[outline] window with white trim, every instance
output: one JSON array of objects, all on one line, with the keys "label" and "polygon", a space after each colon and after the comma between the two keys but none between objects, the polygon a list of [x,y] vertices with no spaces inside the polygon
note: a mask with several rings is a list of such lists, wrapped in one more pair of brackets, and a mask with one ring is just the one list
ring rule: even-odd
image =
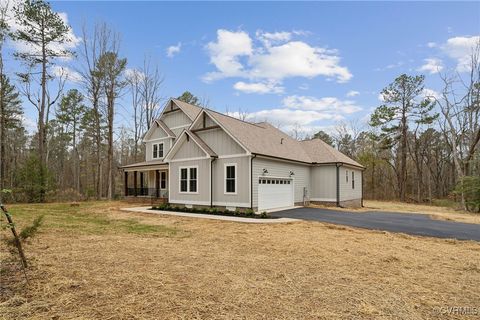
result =
[{"label": "window with white trim", "polygon": [[160,143],[153,144],[153,151],[152,158],[155,159],[163,158],[164,156],[164,142]]},{"label": "window with white trim", "polygon": [[197,168],[195,167],[193,167],[189,169],[189,192],[197,192]]},{"label": "window with white trim", "polygon": [[354,171],[352,171],[352,189],[356,188],[355,187],[355,180],[353,179],[355,179],[354,175]]},{"label": "window with white trim", "polygon": [[196,167],[181,167],[180,170],[179,178],[180,184],[180,192],[183,193],[197,193],[198,187],[198,167],[194,166]]},{"label": "window with white trim", "polygon": [[346,181],[348,184],[348,170],[344,171],[346,172],[346,176],[344,177],[346,177]]},{"label": "window with white trim", "polygon": [[180,192],[188,192],[188,168],[181,168],[180,171]]},{"label": "window with white trim", "polygon": [[227,194],[236,194],[237,190],[237,183],[236,179],[237,171],[237,164],[225,164],[225,188],[224,193]]}]

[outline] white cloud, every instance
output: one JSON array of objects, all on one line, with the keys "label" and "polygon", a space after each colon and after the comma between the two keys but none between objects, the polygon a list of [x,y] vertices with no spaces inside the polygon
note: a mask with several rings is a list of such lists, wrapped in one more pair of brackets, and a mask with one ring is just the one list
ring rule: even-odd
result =
[{"label": "white cloud", "polygon": [[256,83],[246,83],[242,81],[235,83],[233,87],[237,90],[246,93],[256,93],[260,94],[273,93],[283,93],[284,89],[283,87],[279,86],[274,82],[268,82],[264,83],[260,82]]},{"label": "white cloud", "polygon": [[382,102],[386,102],[385,101],[384,97],[382,93],[379,93],[377,97],[378,100]]},{"label": "white cloud", "polygon": [[438,45],[434,42],[428,42],[427,45],[427,47],[432,48],[436,47]]},{"label": "white cloud", "polygon": [[[71,27],[66,36],[67,41],[64,43],[53,42],[47,47],[55,52],[61,52],[67,50],[71,50],[77,47],[81,43],[81,38],[76,36]],[[14,32],[23,28],[23,26],[16,21],[13,8],[22,5],[23,1],[19,0],[10,0],[8,4],[6,15],[6,20],[11,32]],[[38,46],[34,46],[21,41],[14,41],[8,40],[7,45],[13,48],[18,51],[32,53],[37,53],[42,49]],[[69,25],[67,13],[63,12],[57,12],[59,16],[63,21],[67,25]],[[70,57],[64,57],[61,59],[69,60],[73,57],[69,56]],[[2,4],[6,2],[2,0]]]},{"label": "white cloud", "polygon": [[68,81],[70,81],[76,83],[80,83],[82,80],[82,76],[77,72],[67,67],[63,66],[56,65],[52,67],[52,74],[56,77],[62,77]]},{"label": "white cloud", "polygon": [[428,58],[423,60],[426,62],[420,67],[416,70],[422,72],[427,72],[431,74],[434,74],[439,72],[443,70],[443,61],[437,58]]},{"label": "white cloud", "polygon": [[480,36],[473,36],[469,37],[455,37],[448,39],[446,43],[441,46],[442,51],[443,51],[451,58],[457,61],[457,65],[456,69],[460,72],[464,72],[469,71],[470,57],[474,49],[480,42]]},{"label": "white cloud", "polygon": [[250,75],[256,78],[264,78],[280,80],[291,77],[300,77],[313,78],[320,75],[332,78],[336,78],[338,82],[346,82],[351,79],[352,75],[346,68],[339,65],[340,59],[338,56],[323,48],[313,47],[301,41],[292,41],[285,44],[268,48],[266,53],[254,55],[250,57],[249,61],[252,67]]},{"label": "white cloud", "polygon": [[426,88],[424,88],[421,95],[422,95],[423,98],[428,98],[433,100],[434,99],[440,99],[440,93],[432,89]]},{"label": "white cloud", "polygon": [[349,100],[341,100],[335,97],[327,97],[319,98],[304,96],[300,96],[294,95],[283,98],[283,102],[284,106],[293,109],[309,110],[320,111],[323,113],[336,113],[334,114],[342,113],[349,114],[357,112],[363,109],[353,101]]},{"label": "white cloud", "polygon": [[266,47],[270,47],[273,44],[283,43],[288,41],[292,38],[292,33],[288,32],[278,32],[272,33],[260,31],[256,31],[256,38],[263,42]]},{"label": "white cloud", "polygon": [[337,98],[331,97],[318,98],[292,95],[287,97],[282,100],[282,106],[277,108],[259,110],[245,115],[238,112],[230,112],[229,115],[249,121],[254,122],[266,121],[279,128],[285,132],[289,132],[294,129],[300,129],[304,134],[309,135],[316,132],[327,125],[333,125],[332,122],[345,120],[345,115],[349,114],[362,110],[355,102],[348,100],[344,101]]},{"label": "white cloud", "polygon": [[207,48],[211,63],[215,66],[217,70],[206,74],[202,79],[207,82],[228,77],[237,77],[257,81],[261,80],[274,81],[280,83],[286,78],[297,77],[313,78],[319,76],[324,76],[341,82],[345,82],[351,79],[352,75],[347,68],[340,65],[340,58],[335,50],[328,50],[324,48],[311,46],[304,42],[291,40],[292,36],[299,34],[295,32],[281,32],[269,33],[261,31],[257,32],[257,47],[249,34],[243,31],[230,31],[221,29],[217,31],[217,41],[208,43]]},{"label": "white cloud", "polygon": [[127,68],[126,70],[125,68],[124,74],[127,79],[132,79],[132,80],[136,78],[139,80],[141,80],[145,79],[145,72],[144,74],[141,70],[133,68]]},{"label": "white cloud", "polygon": [[392,69],[397,68],[398,68],[404,65],[404,62],[402,61],[398,61],[400,62],[390,64],[385,66],[385,67],[376,68],[375,71],[383,71]]},{"label": "white cloud", "polygon": [[222,78],[229,77],[239,77],[245,75],[243,66],[238,57],[251,55],[253,51],[251,39],[247,33],[242,31],[234,32],[221,29],[217,31],[217,42],[211,42],[207,45],[207,49],[210,56],[210,62],[216,67],[218,71],[209,73],[204,76],[204,81],[208,82]]},{"label": "white cloud", "polygon": [[360,94],[360,92],[358,91],[353,90],[349,91],[346,95],[348,97],[354,97]]},{"label": "white cloud", "polygon": [[180,42],[176,45],[169,46],[166,50],[166,53],[167,57],[172,58],[181,51],[181,49],[182,43]]}]

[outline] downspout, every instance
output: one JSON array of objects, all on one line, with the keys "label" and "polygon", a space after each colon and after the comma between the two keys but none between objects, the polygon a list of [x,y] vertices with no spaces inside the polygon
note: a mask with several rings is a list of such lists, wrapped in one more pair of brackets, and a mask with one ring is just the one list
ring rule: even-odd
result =
[{"label": "downspout", "polygon": [[253,210],[253,160],[256,156],[257,155],[253,154],[250,160],[250,178],[251,182],[250,191],[250,200],[251,204],[250,209]]},{"label": "downspout", "polygon": [[364,184],[363,186],[364,182],[363,180],[364,176],[364,170],[362,170],[361,173],[361,207],[364,207],[363,201],[364,199]]},{"label": "downspout", "polygon": [[210,168],[210,207],[213,207],[213,163],[216,159],[216,157],[211,157]]},{"label": "downspout", "polygon": [[339,168],[343,165],[341,163],[337,163],[336,166],[336,206],[339,207],[340,207],[340,172]]}]

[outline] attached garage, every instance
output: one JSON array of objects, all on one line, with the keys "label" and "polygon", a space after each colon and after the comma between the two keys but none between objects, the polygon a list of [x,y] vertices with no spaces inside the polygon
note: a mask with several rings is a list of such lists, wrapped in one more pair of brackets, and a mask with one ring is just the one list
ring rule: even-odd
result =
[{"label": "attached garage", "polygon": [[294,206],[294,187],[293,180],[288,178],[283,178],[263,177],[258,179],[258,209],[259,211],[275,209],[280,208],[286,208]]}]

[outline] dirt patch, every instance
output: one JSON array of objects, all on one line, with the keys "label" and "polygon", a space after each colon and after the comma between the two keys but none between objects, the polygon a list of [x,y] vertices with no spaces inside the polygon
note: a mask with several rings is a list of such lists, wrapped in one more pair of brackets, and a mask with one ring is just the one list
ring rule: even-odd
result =
[{"label": "dirt patch", "polygon": [[[438,313],[439,307],[460,306],[479,307],[480,290],[476,284],[480,282],[480,243],[423,238],[349,228],[341,228],[318,222],[297,222],[280,225],[251,225],[220,221],[121,212],[124,202],[83,204],[78,208],[68,209],[58,205],[45,209],[41,206],[15,206],[14,215],[20,225],[29,222],[35,214],[45,213],[45,225],[25,249],[33,267],[29,271],[30,283],[26,286],[7,252],[1,247],[2,281],[0,312],[5,319],[183,319],[187,318],[310,319],[354,318],[359,319],[387,319],[466,318]],[[144,232],[131,232],[125,221],[143,226],[158,227]],[[110,222],[97,223],[90,221],[92,217]]]}]

